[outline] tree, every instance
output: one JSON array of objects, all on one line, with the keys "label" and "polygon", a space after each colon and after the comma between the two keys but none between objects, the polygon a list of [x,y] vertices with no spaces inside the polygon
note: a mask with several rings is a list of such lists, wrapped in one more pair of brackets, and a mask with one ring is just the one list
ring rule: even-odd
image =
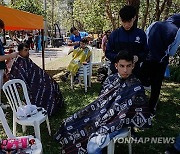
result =
[{"label": "tree", "polygon": [[88,1],[80,0],[76,0],[74,3],[73,14],[73,18],[75,25],[79,29],[81,30],[86,29],[87,31],[94,32],[98,32],[103,30],[104,25],[105,21],[104,16],[104,11],[102,3],[99,2],[101,1],[93,0],[86,0]]},{"label": "tree", "polygon": [[39,15],[45,15],[45,13],[41,2],[37,0],[16,0],[15,2],[14,0],[12,4],[11,2],[11,7],[13,7],[13,8],[21,10],[32,13]]}]

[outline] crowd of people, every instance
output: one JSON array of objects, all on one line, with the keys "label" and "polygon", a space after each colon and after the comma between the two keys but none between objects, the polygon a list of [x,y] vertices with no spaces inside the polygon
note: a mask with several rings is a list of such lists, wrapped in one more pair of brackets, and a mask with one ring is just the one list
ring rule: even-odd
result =
[{"label": "crowd of people", "polygon": [[[104,36],[100,35],[98,48],[102,48],[105,56],[111,63],[110,68],[112,73],[103,82],[101,91],[97,99],[71,116],[65,119],[56,133],[55,138],[62,146],[62,153],[79,153],[100,154],[102,150],[114,137],[122,132],[124,128],[129,127],[133,128],[136,127],[140,128],[151,127],[153,118],[157,111],[157,103],[159,98],[162,82],[169,59],[169,55],[174,55],[180,44],[180,14],[174,14],[164,21],[158,21],[151,24],[147,29],[146,33],[141,29],[137,28],[135,22],[136,18],[136,9],[132,6],[124,6],[119,12],[122,26],[113,31],[107,30]],[[17,58],[13,64],[9,74],[10,79],[18,78],[24,80],[27,86],[31,100],[35,105],[44,107],[50,115],[54,114],[58,109],[62,107],[63,99],[57,83],[47,74],[34,63],[29,57],[29,48],[33,48],[31,35],[25,44],[21,44],[17,47],[19,52],[15,52],[5,55],[2,43],[0,42],[0,88],[3,84],[3,77],[5,66],[5,60]],[[82,64],[86,64],[90,61],[91,51],[87,46],[88,42],[93,40],[93,36],[81,30],[80,32],[77,28],[73,27],[70,29],[71,35],[67,45],[74,47],[72,60],[67,68],[68,72],[61,79],[65,82],[71,72],[75,77],[74,82],[78,77],[78,70]],[[167,150],[176,152],[180,152],[180,143],[178,137],[174,146]],[[144,86],[151,86],[151,91],[149,100],[147,100],[145,93]],[[0,30],[4,29],[4,23],[0,19]],[[36,39],[36,49],[41,50]],[[104,142],[99,142],[100,139]]]}]

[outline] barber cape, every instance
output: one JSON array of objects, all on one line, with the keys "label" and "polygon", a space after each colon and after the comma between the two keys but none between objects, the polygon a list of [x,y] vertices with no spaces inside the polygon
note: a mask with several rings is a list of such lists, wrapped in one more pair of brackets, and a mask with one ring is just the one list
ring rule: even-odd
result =
[{"label": "barber cape", "polygon": [[79,153],[83,154],[87,153],[87,143],[90,138],[95,134],[97,135],[101,134],[102,135],[111,133],[120,129],[124,127],[132,126],[139,127],[147,127],[151,126],[151,119],[146,97],[144,92],[144,88],[141,86],[140,81],[136,79],[134,75],[130,75],[126,80],[120,78],[118,74],[115,74],[108,77],[104,83],[103,88],[99,97],[93,102],[87,106],[71,116],[65,119],[63,123],[55,135],[55,139],[62,145],[62,153],[70,154],[74,154]]},{"label": "barber cape", "polygon": [[84,48],[86,49],[78,48],[73,51],[73,58],[69,64],[67,68],[68,72],[69,71],[74,75],[75,75],[82,64],[82,63],[87,61],[88,59],[92,54],[92,53],[89,49],[88,47]]},{"label": "barber cape", "polygon": [[58,111],[61,107],[63,103],[63,99],[58,85],[56,81],[51,77],[43,70],[39,67],[29,58],[23,58],[19,56],[13,64],[13,65],[10,72],[10,79],[20,79],[24,81],[27,87],[29,97],[30,97],[31,104],[35,105],[39,107],[43,107],[47,111],[50,116]]}]

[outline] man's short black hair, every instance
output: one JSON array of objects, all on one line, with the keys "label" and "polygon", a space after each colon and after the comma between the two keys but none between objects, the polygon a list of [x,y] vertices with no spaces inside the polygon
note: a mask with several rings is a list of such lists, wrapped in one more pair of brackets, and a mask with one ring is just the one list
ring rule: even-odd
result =
[{"label": "man's short black hair", "polygon": [[24,47],[29,48],[28,44],[24,43],[22,43],[18,45],[18,51],[22,51]]},{"label": "man's short black hair", "polygon": [[0,28],[3,29],[4,29],[5,25],[3,21],[3,20],[0,19]]},{"label": "man's short black hair", "polygon": [[136,16],[136,10],[133,6],[127,5],[125,6],[119,11],[119,15],[120,15],[122,21],[124,22],[125,21],[129,21]]},{"label": "man's short black hair", "polygon": [[77,31],[76,27],[72,27],[70,30],[71,33],[73,33],[76,29]]},{"label": "man's short black hair", "polygon": [[119,51],[119,52],[116,57],[115,59],[115,63],[118,63],[120,59],[121,60],[132,61],[133,62],[134,57],[132,53],[132,51],[128,50],[123,50]]},{"label": "man's short black hair", "polygon": [[79,41],[86,44],[88,43],[88,42],[87,38],[83,38]]}]

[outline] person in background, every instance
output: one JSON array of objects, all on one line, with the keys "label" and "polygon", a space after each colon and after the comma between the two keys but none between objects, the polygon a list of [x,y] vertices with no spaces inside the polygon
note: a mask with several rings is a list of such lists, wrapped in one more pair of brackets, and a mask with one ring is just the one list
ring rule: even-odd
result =
[{"label": "person in background", "polygon": [[98,34],[98,37],[96,41],[96,46],[99,50],[101,48],[102,42],[103,34]]},{"label": "person in background", "polygon": [[[6,67],[5,60],[9,59],[16,58],[18,54],[18,52],[14,52],[7,55],[5,55],[4,50],[3,44],[2,43],[0,39],[0,105],[2,108],[6,108],[6,106],[2,103],[1,98],[1,90],[3,85],[3,81],[4,71]],[[3,21],[3,20],[0,19],[0,34],[5,27],[5,25]]]},{"label": "person in background", "polygon": [[101,47],[104,53],[105,54],[107,42],[108,42],[109,36],[111,33],[110,29],[109,31],[108,29],[106,32],[105,30],[105,35],[103,36],[102,41]]},{"label": "person in background", "polygon": [[36,47],[36,52],[38,52],[42,49],[41,38],[40,32],[37,32],[35,36],[34,42]]},{"label": "person in background", "polygon": [[68,41],[68,45],[70,46],[74,46],[74,49],[78,48],[80,45],[80,41],[82,38],[86,38],[88,41],[92,41],[93,39],[93,37],[86,32],[82,32],[78,31],[75,27],[72,27],[70,30],[70,31],[72,35],[71,35],[69,40]]},{"label": "person in background", "polygon": [[132,51],[135,58],[134,59],[136,62],[135,67],[133,71],[133,74],[138,78],[139,78],[140,64],[142,62],[145,60],[148,52],[147,40],[146,35],[144,31],[136,27],[134,23],[136,19],[136,9],[132,6],[126,5],[121,9],[119,13],[121,21],[122,26],[119,28],[115,30],[110,34],[106,48],[105,55],[111,62],[110,68],[112,72],[112,73],[116,73],[117,71],[114,64],[115,62],[115,58],[119,51],[122,50],[126,49]]},{"label": "person in background", "polygon": [[171,16],[166,20],[164,21],[158,21],[153,23],[148,27],[147,31],[147,35],[149,51],[146,61],[145,60],[141,67],[140,78],[140,79],[143,85],[147,86],[151,85],[151,93],[149,101],[150,107],[152,114],[155,114],[156,110],[157,103],[158,101],[162,83],[164,76],[166,68],[169,62],[169,55],[174,55],[177,50],[179,45],[180,45],[180,14],[175,14]]},{"label": "person in background", "polygon": [[92,53],[88,47],[87,48],[88,40],[85,38],[84,38],[80,40],[80,47],[76,48],[77,49],[72,50],[73,54],[73,58],[69,64],[67,68],[68,72],[63,76],[61,76],[61,80],[65,82],[66,82],[69,75],[71,73],[75,76],[74,81],[77,82],[78,82],[78,70],[81,66],[83,64],[85,65],[86,64],[90,61],[90,57],[92,54]]}]

